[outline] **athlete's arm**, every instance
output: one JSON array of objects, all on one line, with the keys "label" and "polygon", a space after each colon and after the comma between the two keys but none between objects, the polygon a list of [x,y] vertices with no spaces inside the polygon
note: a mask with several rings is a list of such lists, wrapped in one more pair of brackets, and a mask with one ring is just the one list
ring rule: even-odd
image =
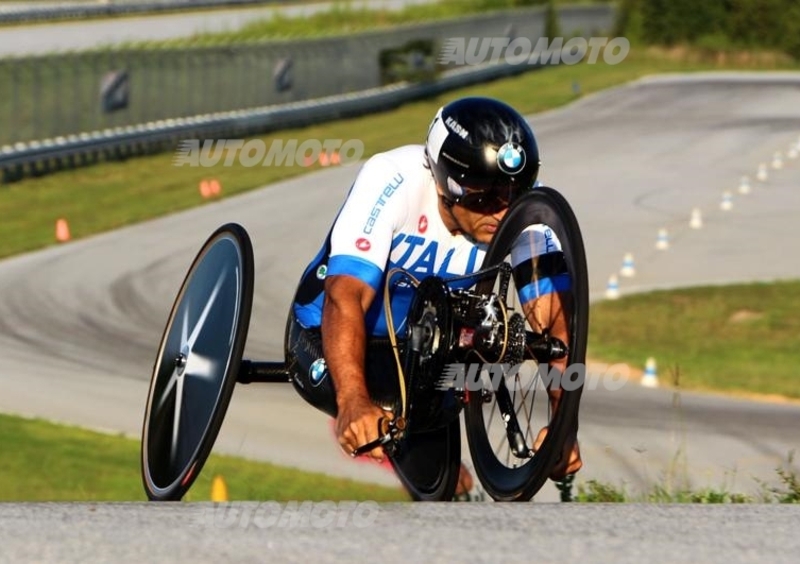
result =
[{"label": "athlete's arm", "polygon": [[[365,318],[380,288],[384,270],[388,261],[395,229],[405,219],[406,207],[399,192],[405,181],[404,176],[389,158],[378,156],[369,160],[361,170],[336,221],[331,234],[331,249],[326,279],[321,328],[324,354],[336,391],[338,412],[336,426],[338,439],[345,451],[349,452],[378,438],[378,420],[389,415],[371,402],[366,385],[365,363],[367,334]],[[374,458],[383,459],[383,448],[376,448],[369,454]]]},{"label": "athlete's arm", "polygon": [[[564,261],[560,243],[555,235],[546,225],[534,225],[522,232],[512,248],[512,263],[514,279],[525,316],[532,330],[539,333],[547,331],[552,336],[569,345],[568,309],[572,305],[566,302],[570,297],[571,280]],[[552,471],[551,478],[557,480],[576,472],[583,466],[577,439],[577,424],[566,440],[561,458]],[[551,413],[555,413],[559,407],[563,392],[560,382],[558,386],[549,385],[547,389]],[[563,373],[567,367],[567,358],[551,361],[550,366]],[[537,450],[546,437],[548,427],[544,427],[538,433],[533,448]]]},{"label": "athlete's arm", "polygon": [[[338,412],[336,429],[340,444],[346,452],[351,452],[356,448],[378,438],[377,420],[386,414],[371,402],[365,381],[365,353],[367,338],[365,324],[365,314],[375,296],[375,291],[366,283],[347,274],[325,278],[325,297],[322,320],[323,352],[335,387]],[[376,448],[370,454],[373,458],[383,459],[382,448]]]}]

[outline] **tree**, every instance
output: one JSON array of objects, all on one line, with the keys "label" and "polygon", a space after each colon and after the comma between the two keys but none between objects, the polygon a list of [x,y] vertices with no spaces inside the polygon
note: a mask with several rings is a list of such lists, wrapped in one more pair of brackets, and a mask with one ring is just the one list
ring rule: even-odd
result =
[{"label": "tree", "polygon": [[560,27],[558,13],[556,9],[554,0],[548,0],[547,5],[545,18],[545,36],[551,40],[556,37],[561,37]]}]

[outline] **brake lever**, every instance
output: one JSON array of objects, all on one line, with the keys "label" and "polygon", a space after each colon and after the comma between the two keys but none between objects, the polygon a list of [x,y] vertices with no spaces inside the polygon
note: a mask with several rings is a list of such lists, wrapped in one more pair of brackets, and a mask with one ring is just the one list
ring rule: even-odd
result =
[{"label": "brake lever", "polygon": [[357,457],[367,453],[380,446],[383,446],[391,442],[404,431],[406,427],[406,423],[404,417],[399,417],[395,419],[380,418],[378,421],[378,430],[379,438],[358,447],[351,452],[351,457]]}]

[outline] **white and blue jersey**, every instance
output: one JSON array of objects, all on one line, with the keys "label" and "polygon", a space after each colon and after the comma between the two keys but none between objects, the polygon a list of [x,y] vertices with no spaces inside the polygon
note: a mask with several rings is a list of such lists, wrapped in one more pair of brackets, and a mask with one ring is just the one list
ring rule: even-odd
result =
[{"label": "white and blue jersey", "polygon": [[[402,268],[419,280],[432,275],[444,278],[471,273],[481,268],[487,246],[475,243],[460,234],[454,236],[445,225],[439,213],[438,196],[431,171],[425,166],[424,146],[409,145],[373,156],[364,164],[347,197],[322,248],[305,271],[293,304],[294,313],[301,325],[308,328],[321,326],[325,277],[336,275],[349,275],[364,281],[376,291],[376,298],[366,316],[366,326],[369,336],[387,336],[388,330],[383,305],[385,276],[392,268]],[[511,255],[514,277],[523,303],[540,295],[568,288],[569,278],[557,265],[563,263],[559,241],[546,225],[528,227],[514,244]],[[392,314],[396,332],[402,330],[413,295],[413,288],[403,283],[392,286]],[[475,282],[468,279],[451,285],[465,287]],[[402,282],[402,276],[394,276],[391,282]],[[547,264],[547,273],[540,267],[538,263]]]}]

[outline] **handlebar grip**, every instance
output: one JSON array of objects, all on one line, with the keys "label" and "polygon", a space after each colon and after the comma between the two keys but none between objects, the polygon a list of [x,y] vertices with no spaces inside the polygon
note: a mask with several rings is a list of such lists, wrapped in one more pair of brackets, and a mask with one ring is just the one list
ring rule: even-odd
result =
[{"label": "handlebar grip", "polygon": [[383,417],[378,420],[378,430],[379,438],[358,447],[352,451],[351,456],[356,457],[369,452],[375,448],[382,446],[390,442],[397,434],[405,429],[405,421],[401,416],[395,420]]}]

